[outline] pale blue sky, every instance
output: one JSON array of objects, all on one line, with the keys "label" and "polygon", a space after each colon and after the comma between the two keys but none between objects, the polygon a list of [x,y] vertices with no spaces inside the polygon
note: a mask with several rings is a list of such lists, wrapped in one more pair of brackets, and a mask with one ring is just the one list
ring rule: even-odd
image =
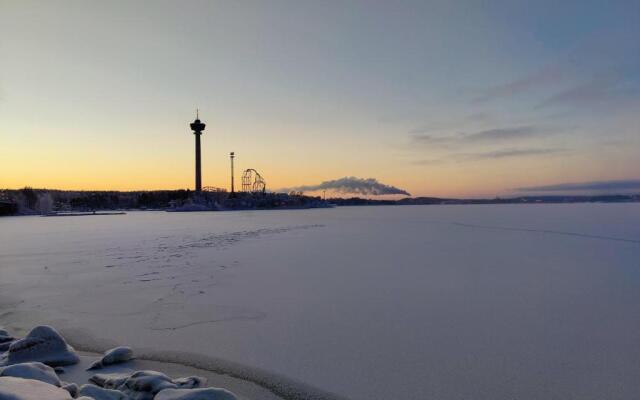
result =
[{"label": "pale blue sky", "polygon": [[236,151],[240,166],[259,169],[273,187],[308,185],[345,176],[373,177],[418,195],[488,195],[513,193],[515,188],[572,182],[638,179],[640,140],[640,1],[267,1],[188,2],[4,1],[0,1],[0,133],[2,138],[0,186],[33,186],[130,189],[191,186],[193,142],[186,128],[197,105],[209,126],[203,138],[205,184],[222,187],[228,182],[226,153]]}]

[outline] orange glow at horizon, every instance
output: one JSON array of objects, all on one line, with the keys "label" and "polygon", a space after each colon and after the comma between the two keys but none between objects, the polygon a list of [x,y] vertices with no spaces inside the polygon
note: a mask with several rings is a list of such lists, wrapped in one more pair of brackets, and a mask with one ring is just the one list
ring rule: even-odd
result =
[{"label": "orange glow at horizon", "polygon": [[[347,176],[367,178],[373,177],[384,183],[409,191],[412,196],[454,197],[494,196],[507,195],[519,187],[596,178],[605,179],[624,175],[624,160],[607,164],[608,175],[601,174],[605,167],[592,162],[590,171],[582,167],[589,155],[551,158],[543,166],[535,159],[502,160],[439,164],[419,167],[395,162],[394,158],[383,159],[385,146],[367,148],[367,158],[359,158],[349,150],[342,150],[329,144],[319,142],[302,150],[294,143],[275,146],[268,144],[269,140],[246,141],[240,138],[260,136],[243,132],[226,133],[211,123],[203,137],[203,185],[228,188],[230,176],[229,151],[236,151],[236,185],[240,184],[241,173],[246,168],[255,168],[265,177],[270,190],[318,183]],[[174,124],[175,132],[158,126],[160,133],[120,134],[112,138],[108,134],[94,135],[90,141],[81,141],[82,134],[78,131],[48,132],[14,128],[19,133],[8,138],[0,153],[1,188],[21,188],[25,186],[66,190],[149,190],[193,188],[194,172],[193,137],[186,125],[189,121]]]}]

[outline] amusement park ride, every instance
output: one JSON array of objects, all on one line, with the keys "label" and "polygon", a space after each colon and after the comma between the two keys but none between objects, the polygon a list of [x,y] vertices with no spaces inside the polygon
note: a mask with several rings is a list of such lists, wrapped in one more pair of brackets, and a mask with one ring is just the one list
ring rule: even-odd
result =
[{"label": "amusement park ride", "polygon": [[[254,169],[248,169],[243,172],[242,178],[242,192],[256,194],[262,194],[266,193],[266,182],[262,176]],[[202,191],[207,192],[226,192],[226,190],[224,189],[211,186],[206,186],[202,188]]]},{"label": "amusement park ride", "polygon": [[242,179],[242,192],[261,193],[266,193],[266,182],[262,176],[254,169],[246,169],[243,174]]}]

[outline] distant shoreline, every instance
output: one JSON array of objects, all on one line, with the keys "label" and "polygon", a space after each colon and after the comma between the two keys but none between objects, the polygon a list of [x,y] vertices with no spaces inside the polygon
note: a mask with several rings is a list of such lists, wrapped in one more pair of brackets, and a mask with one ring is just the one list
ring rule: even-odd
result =
[{"label": "distant shoreline", "polygon": [[467,199],[428,197],[408,197],[396,200],[371,199],[358,197],[342,198],[323,198],[316,196],[308,196],[301,193],[252,193],[248,192],[230,193],[224,191],[195,193],[187,190],[161,191],[137,191],[129,192],[107,191],[68,191],[26,188],[17,190],[0,190],[0,216],[18,215],[69,216],[102,215],[118,215],[128,211],[161,211],[184,212],[219,211],[278,210],[325,208],[340,206],[437,205],[529,204],[619,203],[629,203],[640,202],[640,194],[572,195],[542,195],[501,198]]},{"label": "distant shoreline", "polygon": [[523,196],[506,198],[480,199],[466,199],[423,197],[410,197],[397,200],[387,200],[363,199],[358,197],[342,199],[328,199],[327,201],[338,206],[365,205],[457,205],[490,204],[556,204],[579,203],[625,203],[640,202],[640,194],[616,194],[614,195],[588,195],[580,196],[568,195],[538,196]]}]

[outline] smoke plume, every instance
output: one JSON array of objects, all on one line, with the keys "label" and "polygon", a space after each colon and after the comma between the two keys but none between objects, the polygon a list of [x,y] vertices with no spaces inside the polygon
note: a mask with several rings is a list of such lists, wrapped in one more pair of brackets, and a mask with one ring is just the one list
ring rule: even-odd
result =
[{"label": "smoke plume", "polygon": [[410,193],[402,189],[389,185],[384,184],[371,177],[367,179],[354,177],[345,177],[334,180],[326,181],[316,185],[308,185],[282,189],[284,191],[292,191],[311,192],[325,190],[345,194],[372,195],[403,195],[410,196]]}]

